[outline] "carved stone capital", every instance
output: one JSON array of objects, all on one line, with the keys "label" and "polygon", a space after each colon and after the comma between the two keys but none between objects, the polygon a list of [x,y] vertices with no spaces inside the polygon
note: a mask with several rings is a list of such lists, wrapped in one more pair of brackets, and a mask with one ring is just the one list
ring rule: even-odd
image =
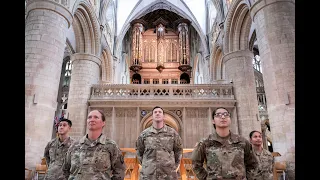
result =
[{"label": "carved stone capital", "polygon": [[76,53],[71,56],[71,60],[72,62],[78,60],[84,60],[91,61],[95,62],[98,66],[100,66],[102,62],[100,58],[92,54],[80,53]]},{"label": "carved stone capital", "polygon": [[239,50],[241,51],[236,51],[229,53],[225,55],[224,55],[222,59],[223,63],[225,63],[231,59],[239,57],[244,57],[253,58],[253,53],[251,51],[247,50]]},{"label": "carved stone capital", "polygon": [[250,14],[253,21],[254,23],[255,18],[254,18],[257,13],[262,9],[267,6],[275,3],[285,3],[283,2],[291,3],[295,4],[294,0],[267,0],[269,1],[263,0],[253,0],[249,2],[251,3],[249,4],[253,4],[252,5],[250,9]]},{"label": "carved stone capital", "polygon": [[60,0],[59,2],[56,2],[52,0],[29,0],[26,5],[26,14],[27,14],[31,11],[37,9],[42,9],[49,10],[53,11],[62,16],[65,18],[68,24],[68,29],[72,23],[73,17],[71,13],[68,8],[68,1],[64,1]]}]

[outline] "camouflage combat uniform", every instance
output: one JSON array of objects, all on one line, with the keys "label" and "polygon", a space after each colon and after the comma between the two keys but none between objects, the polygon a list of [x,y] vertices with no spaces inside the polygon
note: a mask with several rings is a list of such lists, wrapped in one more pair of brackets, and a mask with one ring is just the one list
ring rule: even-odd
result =
[{"label": "camouflage combat uniform", "polygon": [[[197,144],[192,153],[192,166],[194,171],[196,175],[199,180],[212,180],[216,179],[225,180],[229,179],[244,180],[247,178],[247,172],[252,171],[258,166],[257,160],[252,151],[252,148],[248,140],[238,135],[234,134],[231,131],[230,134],[226,139],[219,137],[217,133],[210,134],[208,138],[203,139]],[[205,163],[206,169],[203,167],[204,161]]]},{"label": "camouflage combat uniform", "polygon": [[253,151],[259,163],[259,167],[255,169],[255,171],[247,175],[250,176],[250,179],[257,180],[273,180],[273,174],[274,158],[270,152],[268,150],[264,149],[263,150],[260,154],[253,149]]},{"label": "camouflage combat uniform", "polygon": [[125,167],[122,152],[114,141],[109,139],[103,134],[96,140],[91,142],[86,135],[79,140],[74,143],[69,149],[66,156],[65,161],[63,165],[63,172],[66,179],[71,180],[123,180],[124,178]]},{"label": "camouflage combat uniform", "polygon": [[176,170],[179,166],[183,151],[181,138],[177,132],[172,128],[165,125],[163,128],[158,131],[152,126],[146,129],[141,133],[136,142],[137,157],[142,167],[140,174],[140,180],[177,180],[177,174]]},{"label": "camouflage combat uniform", "polygon": [[64,180],[64,178],[62,170],[62,164],[68,149],[74,141],[75,140],[70,137],[69,137],[62,142],[61,143],[58,136],[47,143],[46,148],[45,146],[44,156],[46,160],[48,166],[48,170],[44,178],[44,180]]}]

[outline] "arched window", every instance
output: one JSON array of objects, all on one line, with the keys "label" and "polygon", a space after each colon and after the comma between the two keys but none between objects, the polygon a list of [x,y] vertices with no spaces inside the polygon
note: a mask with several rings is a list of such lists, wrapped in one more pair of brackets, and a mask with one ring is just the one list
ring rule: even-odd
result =
[{"label": "arched window", "polygon": [[63,81],[63,86],[69,86],[70,84],[71,75],[72,65],[70,60],[69,59],[66,63],[65,67],[65,71]]}]

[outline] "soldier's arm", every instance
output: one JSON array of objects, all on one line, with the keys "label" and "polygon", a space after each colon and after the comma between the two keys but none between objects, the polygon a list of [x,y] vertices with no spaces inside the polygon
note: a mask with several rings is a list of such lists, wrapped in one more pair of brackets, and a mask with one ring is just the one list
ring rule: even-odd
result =
[{"label": "soldier's arm", "polygon": [[66,178],[64,179],[68,179],[70,175],[71,161],[71,154],[73,147],[73,146],[72,144],[69,148],[63,161],[62,169],[64,177]]},{"label": "soldier's arm", "polygon": [[173,147],[175,148],[173,148],[175,159],[175,163],[177,169],[180,164],[180,160],[181,161],[183,151],[182,140],[180,136],[178,135],[180,134],[176,134],[175,137],[174,145]]},{"label": "soldier's arm", "polygon": [[205,180],[207,176],[207,172],[203,166],[205,159],[206,159],[205,154],[205,146],[201,140],[196,146],[193,151],[192,154],[191,158],[192,160],[192,165],[193,171],[194,171],[196,175],[199,180]]},{"label": "soldier's arm", "polygon": [[50,150],[50,142],[48,142],[45,148],[44,152],[44,156],[46,160],[48,167],[50,163],[49,148]]},{"label": "soldier's arm", "polygon": [[122,153],[118,146],[115,144],[113,144],[113,147],[111,151],[111,165],[112,175],[111,179],[114,180],[123,180],[124,178],[125,167],[124,160]]},{"label": "soldier's arm", "polygon": [[141,136],[139,136],[136,142],[136,150],[137,158],[140,164],[142,165],[143,155],[145,148],[143,140],[143,137]]},{"label": "soldier's arm", "polygon": [[258,161],[256,157],[253,152],[252,147],[248,140],[245,139],[244,156],[244,163],[246,167],[247,176],[248,175],[252,175],[256,173],[259,173],[259,171],[257,171],[258,167]]}]

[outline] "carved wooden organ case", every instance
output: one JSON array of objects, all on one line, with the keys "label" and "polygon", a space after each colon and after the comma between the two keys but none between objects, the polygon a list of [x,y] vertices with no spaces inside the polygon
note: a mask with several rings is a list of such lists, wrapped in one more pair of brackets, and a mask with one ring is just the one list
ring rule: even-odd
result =
[{"label": "carved wooden organ case", "polygon": [[176,29],[168,28],[165,26],[169,23],[161,17],[152,23],[154,26],[145,30],[145,23],[142,19],[137,19],[131,22],[132,30],[132,36],[130,73],[131,83],[136,84],[185,84],[190,83],[191,70],[190,61],[189,35],[188,28],[190,24],[190,21],[186,19],[180,19],[175,21]]}]

